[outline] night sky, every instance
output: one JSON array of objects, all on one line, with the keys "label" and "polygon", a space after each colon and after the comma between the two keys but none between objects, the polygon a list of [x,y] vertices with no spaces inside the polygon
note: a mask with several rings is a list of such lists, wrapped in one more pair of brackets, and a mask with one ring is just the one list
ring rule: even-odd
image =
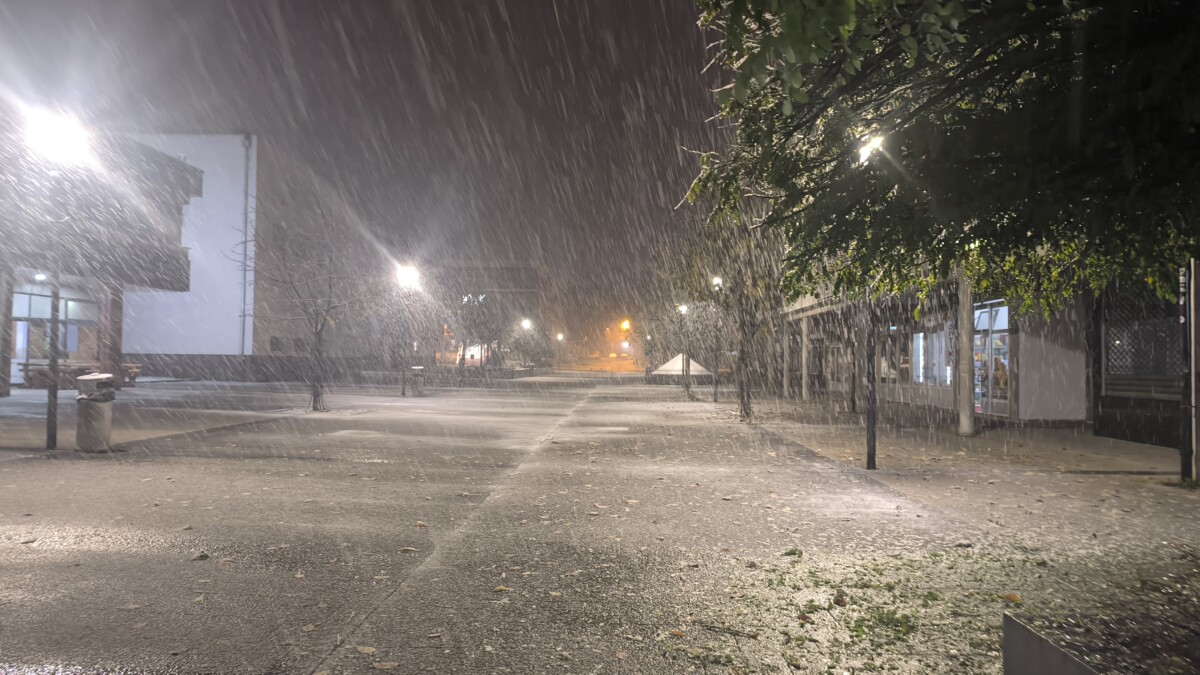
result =
[{"label": "night sky", "polygon": [[550,274],[549,298],[556,304],[578,308],[573,319],[580,326],[619,314],[652,279],[646,245],[653,232],[662,231],[696,170],[696,159],[680,148],[709,149],[715,144],[713,73],[704,74],[706,37],[695,25],[697,13],[690,0],[542,0],[346,2],[47,2],[38,0],[0,5],[0,72],[10,95],[67,108],[99,127],[129,131],[208,132],[252,131],[262,136],[259,177],[259,219],[288,218],[298,195],[317,194],[341,203],[343,214],[401,256],[434,259],[489,251],[497,257],[545,263]]}]

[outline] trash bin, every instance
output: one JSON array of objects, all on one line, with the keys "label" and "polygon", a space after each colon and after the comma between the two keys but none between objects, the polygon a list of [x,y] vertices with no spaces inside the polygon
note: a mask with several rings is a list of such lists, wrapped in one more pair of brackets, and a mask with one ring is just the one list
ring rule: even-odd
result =
[{"label": "trash bin", "polygon": [[76,436],[76,447],[78,451],[87,452],[107,451],[111,449],[112,403],[116,393],[116,381],[114,375],[101,373],[81,376],[76,379],[78,410]]},{"label": "trash bin", "polygon": [[412,372],[411,377],[412,381],[411,388],[413,396],[424,396],[424,382],[425,378],[424,367],[420,366],[414,366],[410,369]]}]

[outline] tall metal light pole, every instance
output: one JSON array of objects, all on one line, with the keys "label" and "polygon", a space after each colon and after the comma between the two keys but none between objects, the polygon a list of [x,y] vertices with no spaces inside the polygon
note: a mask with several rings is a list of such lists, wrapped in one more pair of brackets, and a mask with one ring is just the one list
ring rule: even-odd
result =
[{"label": "tall metal light pole", "polygon": [[677,309],[680,316],[680,327],[683,338],[684,346],[682,357],[681,372],[683,380],[683,388],[686,396],[690,396],[690,346],[687,329],[686,318],[688,307],[686,304],[680,304]]},{"label": "tall metal light pole", "polygon": [[[58,194],[59,182],[65,183],[70,179],[61,174],[61,169],[86,168],[95,163],[91,134],[83,124],[73,117],[45,109],[24,108],[24,145],[45,169],[46,176],[55,180],[57,184],[49,188],[56,196],[57,206],[66,212],[65,198]],[[64,248],[60,236],[54,239],[54,246],[50,252],[52,263],[49,278],[51,289],[51,304],[48,353],[49,381],[47,391],[46,448],[52,450],[57,448],[60,318],[62,264],[60,259]],[[66,213],[64,220],[70,217]]]},{"label": "tall metal light pole", "polygon": [[[395,272],[395,280],[404,300],[410,301],[413,293],[421,292],[421,276],[418,268],[412,265],[397,264]],[[406,396],[409,356],[413,350],[411,323],[409,319],[409,307],[403,306],[404,315],[402,319],[404,344],[403,349],[404,354],[401,366],[401,382],[402,388],[401,395]]]},{"label": "tall metal light pole", "polygon": [[[718,392],[721,350],[721,320],[722,308],[719,300],[714,303],[715,313],[715,339],[716,353],[713,364],[713,403],[718,402]],[[712,285],[715,295],[719,298],[723,290],[723,279],[719,276],[712,277]]]},{"label": "tall metal light pole", "polygon": [[1180,292],[1179,297],[1183,350],[1183,385],[1181,395],[1181,413],[1180,476],[1181,480],[1195,480],[1197,476],[1197,447],[1198,433],[1196,404],[1197,390],[1196,385],[1197,367],[1197,332],[1196,325],[1197,299],[1196,286],[1197,262],[1190,258],[1180,274]]},{"label": "tall metal light pole", "polygon": [[876,460],[877,430],[876,426],[877,416],[877,375],[875,311],[871,300],[869,296],[866,311],[866,330],[865,343],[866,361],[865,368],[866,386],[865,390],[866,398],[866,441],[867,449],[866,469],[873,470],[877,469]]},{"label": "tall metal light pole", "polygon": [[[873,295],[868,288],[865,316],[865,369],[866,443],[866,470],[877,470],[876,457],[877,435],[877,372],[875,311]],[[859,149],[860,164],[865,165],[875,151],[882,149],[883,140],[882,136],[873,136],[864,140]]]}]

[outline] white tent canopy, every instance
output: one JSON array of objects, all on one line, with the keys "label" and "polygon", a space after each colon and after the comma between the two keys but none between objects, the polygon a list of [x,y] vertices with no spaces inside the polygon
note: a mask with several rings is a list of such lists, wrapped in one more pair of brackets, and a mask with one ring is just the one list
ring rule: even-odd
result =
[{"label": "white tent canopy", "polygon": [[[680,353],[657,369],[653,371],[653,375],[683,375],[683,371],[684,355]],[[690,360],[690,376],[702,376],[712,374],[694,360]]]}]

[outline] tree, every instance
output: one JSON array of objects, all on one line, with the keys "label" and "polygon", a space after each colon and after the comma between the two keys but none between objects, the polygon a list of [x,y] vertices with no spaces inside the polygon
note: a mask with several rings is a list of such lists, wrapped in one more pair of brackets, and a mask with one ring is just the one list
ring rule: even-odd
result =
[{"label": "tree", "polygon": [[248,263],[253,265],[257,288],[268,287],[274,295],[266,304],[270,308],[264,317],[298,326],[305,334],[304,346],[307,353],[301,362],[303,377],[309,391],[309,412],[328,412],[325,395],[333,373],[329,356],[330,343],[337,321],[380,304],[386,282],[376,276],[362,275],[344,241],[338,241],[336,227],[322,207],[317,205],[315,226],[306,231],[280,223],[279,234]]},{"label": "tree", "polygon": [[723,153],[706,153],[691,198],[715,197],[714,218],[752,194],[768,204],[763,224],[784,230],[788,241],[786,288],[792,295],[825,292],[859,295],[932,287],[958,267],[986,292],[1005,296],[1017,310],[1052,309],[1082,286],[1100,289],[1117,280],[1148,284],[1164,296],[1174,293],[1179,266],[1197,251],[1195,182],[1198,177],[1200,97],[1195,88],[1177,86],[1200,76],[1195,38],[1200,19],[1186,1],[861,0],[835,3],[780,0],[701,0],[702,24],[723,32],[717,58],[734,80],[718,93],[726,116],[737,121],[737,140]]},{"label": "tree", "polygon": [[[456,331],[465,348],[472,344],[479,344],[482,350],[486,345],[488,352],[488,365],[498,365],[497,361],[503,359],[499,355],[499,344],[509,333],[510,328],[515,320],[515,315],[505,302],[497,296],[481,293],[464,295],[455,317]],[[481,352],[480,357],[482,363],[485,356]]]},{"label": "tree", "polygon": [[548,335],[535,328],[526,329],[522,327],[517,327],[510,333],[507,343],[511,350],[522,358],[522,363],[535,365],[550,359],[553,355],[553,346]]},{"label": "tree", "polygon": [[[778,342],[771,338],[782,319],[781,273],[784,250],[781,232],[755,226],[759,217],[752,215],[755,204],[746,202],[736,206],[719,208],[706,220],[696,211],[684,212],[671,229],[670,237],[658,251],[658,269],[663,271],[674,297],[689,299],[689,304],[708,303],[716,310],[711,319],[714,327],[708,334],[715,337],[717,320],[734,332],[736,357],[733,368],[738,394],[740,419],[747,422],[752,416],[752,371],[756,361],[760,372],[770,380],[778,370]],[[720,285],[713,284],[714,277],[721,277]]]}]

